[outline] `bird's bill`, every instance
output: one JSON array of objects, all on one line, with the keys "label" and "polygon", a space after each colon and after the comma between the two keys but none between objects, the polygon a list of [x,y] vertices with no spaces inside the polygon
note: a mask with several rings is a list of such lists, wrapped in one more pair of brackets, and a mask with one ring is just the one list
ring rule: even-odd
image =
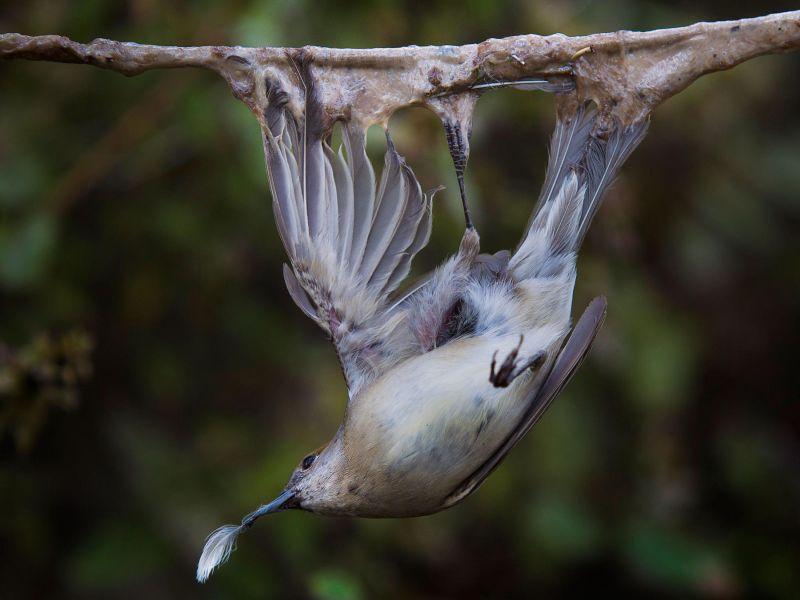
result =
[{"label": "bird's bill", "polygon": [[270,502],[261,506],[257,509],[245,517],[242,522],[243,526],[248,527],[258,518],[265,515],[282,511],[293,507],[293,500],[295,499],[296,493],[292,490],[284,490],[280,495]]}]

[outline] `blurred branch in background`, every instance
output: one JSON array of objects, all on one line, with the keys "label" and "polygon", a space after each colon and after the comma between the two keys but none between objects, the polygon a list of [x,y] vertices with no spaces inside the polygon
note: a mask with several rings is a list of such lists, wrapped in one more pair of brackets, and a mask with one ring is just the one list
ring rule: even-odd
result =
[{"label": "blurred branch in background", "polygon": [[158,127],[165,116],[174,105],[176,99],[186,88],[190,81],[185,78],[178,79],[169,78],[149,91],[146,96],[134,104],[121,115],[116,123],[95,143],[78,156],[72,166],[54,186],[46,202],[47,206],[58,212],[68,210],[76,200],[82,196],[116,164],[122,150],[136,143]]},{"label": "blurred branch in background", "polygon": [[79,405],[79,385],[88,379],[92,372],[91,355],[93,344],[90,336],[83,330],[75,330],[61,335],[41,334],[24,347],[15,350],[0,342],[0,439],[8,434],[12,437],[19,453],[27,453],[32,449],[52,409],[71,410]]}]

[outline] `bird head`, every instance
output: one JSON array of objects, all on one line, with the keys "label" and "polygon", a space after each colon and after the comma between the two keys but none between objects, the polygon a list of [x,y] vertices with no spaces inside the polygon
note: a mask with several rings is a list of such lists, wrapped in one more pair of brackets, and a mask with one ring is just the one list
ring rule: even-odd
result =
[{"label": "bird head", "polygon": [[338,495],[335,490],[341,455],[341,437],[338,433],[333,441],[305,455],[296,466],[282,492],[272,500],[264,504],[244,517],[239,525],[225,525],[215,530],[207,538],[197,568],[197,580],[202,583],[206,581],[213,571],[228,559],[234,549],[238,535],[251,527],[256,520],[262,516],[290,509],[300,509],[315,512],[328,512],[323,509]]}]

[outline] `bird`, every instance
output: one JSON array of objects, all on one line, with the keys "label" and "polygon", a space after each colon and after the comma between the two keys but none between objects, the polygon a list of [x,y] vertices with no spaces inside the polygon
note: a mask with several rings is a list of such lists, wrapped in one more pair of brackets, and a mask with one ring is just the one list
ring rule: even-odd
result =
[{"label": "bird", "polygon": [[[597,107],[582,104],[568,116],[557,115],[542,189],[519,244],[513,252],[480,253],[480,237],[470,217],[462,181],[460,185],[466,224],[457,252],[403,293],[396,291],[409,274],[413,257],[426,246],[431,233],[433,193],[425,193],[386,129],[386,151],[379,181],[366,153],[366,131],[358,122],[331,119],[322,105],[309,70],[297,69],[303,84],[303,111],[294,110],[280,81],[265,81],[264,110],[259,116],[276,227],[289,259],[282,272],[288,292],[299,308],[327,334],[335,348],[349,393],[344,419],[331,440],[301,459],[279,495],[243,518],[239,524],[222,526],[207,537],[195,574],[201,583],[232,554],[238,536],[264,515],[294,508],[321,515],[382,518],[412,517],[435,513],[459,503],[473,492],[544,413],[574,373],[591,346],[607,311],[604,297],[594,298],[575,325],[570,324],[578,250],[605,193],[621,166],[647,133],[648,119],[598,129]],[[340,127],[342,146],[336,151],[330,145],[332,128]],[[460,149],[450,146],[455,162]]]}]

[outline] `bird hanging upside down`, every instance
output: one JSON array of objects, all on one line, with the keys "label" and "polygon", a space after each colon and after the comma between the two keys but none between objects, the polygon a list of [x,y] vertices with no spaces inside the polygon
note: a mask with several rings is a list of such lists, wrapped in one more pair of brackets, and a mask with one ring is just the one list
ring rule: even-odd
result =
[{"label": "bird hanging upside down", "polygon": [[603,195],[626,158],[645,136],[647,120],[611,130],[603,140],[592,133],[596,112],[580,108],[574,116],[557,120],[544,185],[532,218],[516,251],[479,254],[479,236],[469,219],[457,253],[400,299],[391,295],[408,274],[413,257],[427,244],[431,229],[431,196],[423,193],[413,173],[396,150],[388,133],[384,168],[378,186],[365,149],[365,131],[351,122],[341,125],[345,152],[333,150],[328,143],[332,127],[316,98],[312,79],[305,75],[305,114],[295,117],[277,83],[267,83],[267,104],[261,122],[276,223],[291,264],[283,269],[287,287],[296,304],[329,335],[337,351],[350,393],[344,420],[330,442],[302,459],[280,495],[234,525],[223,526],[208,536],[196,573],[202,582],[231,554],[237,536],[261,516],[290,508],[321,514],[367,517],[409,517],[433,513],[454,505],[475,490],[546,410],[585,356],[605,315],[605,299],[594,299],[571,331],[570,320],[577,252]]}]

